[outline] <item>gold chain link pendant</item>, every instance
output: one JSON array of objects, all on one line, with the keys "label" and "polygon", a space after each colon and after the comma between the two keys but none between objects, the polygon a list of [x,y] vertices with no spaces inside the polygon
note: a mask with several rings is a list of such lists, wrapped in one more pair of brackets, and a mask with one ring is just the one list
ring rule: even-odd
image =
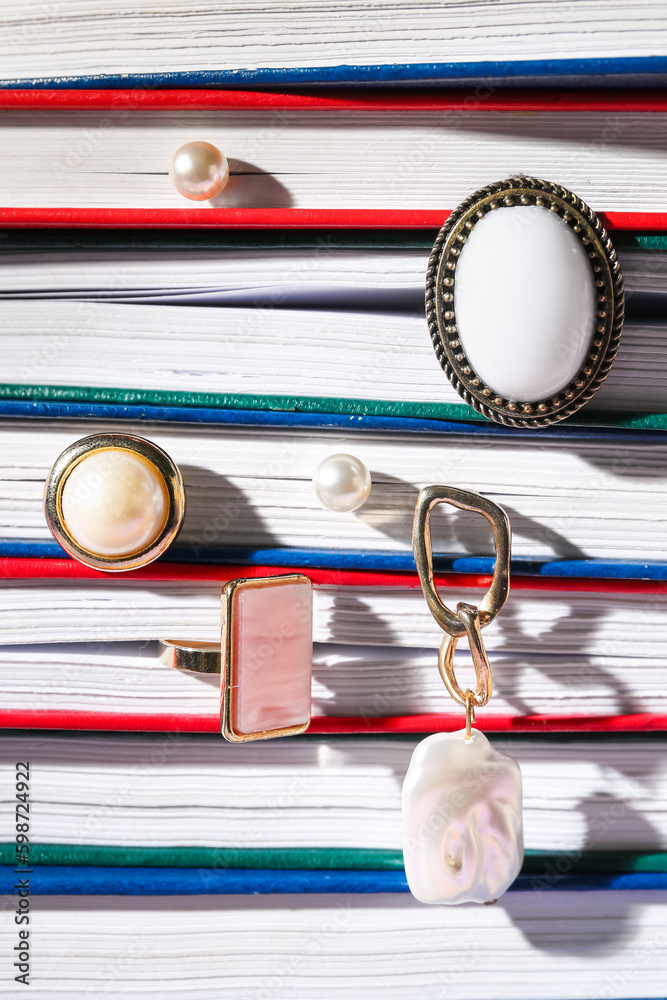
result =
[{"label": "gold chain link pendant", "polygon": [[[403,848],[407,879],[413,895],[424,903],[493,902],[506,891],[519,873],[523,859],[522,786],[518,762],[494,748],[484,734],[473,728],[476,709],[486,705],[492,693],[492,673],[481,632],[498,615],[509,593],[511,535],[508,516],[496,503],[476,493],[446,486],[432,486],[422,490],[416,503],[412,546],[424,596],[435,620],[445,633],[438,656],[438,669],[450,695],[465,708],[465,729],[456,732],[434,734],[420,743],[414,752],[403,786]],[[450,611],[438,595],[434,579],[430,534],[430,514],[439,502],[483,515],[492,525],[496,550],[493,580],[479,606],[459,602],[456,612]],[[454,653],[460,637],[468,638],[476,679],[475,689],[462,689],[455,676]]]}]

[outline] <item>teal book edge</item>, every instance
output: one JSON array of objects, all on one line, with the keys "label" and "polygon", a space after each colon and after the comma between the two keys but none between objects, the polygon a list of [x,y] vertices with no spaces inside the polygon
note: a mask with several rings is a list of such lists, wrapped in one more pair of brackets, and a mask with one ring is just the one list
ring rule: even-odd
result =
[{"label": "teal book edge", "polygon": [[[63,866],[237,869],[384,871],[403,871],[403,856],[400,850],[342,848],[242,849],[215,847],[143,847],[91,846],[34,843],[30,845],[29,865]],[[528,850],[525,855],[522,873],[548,876],[553,872],[564,874],[579,871],[590,873],[667,873],[667,852],[605,851],[564,851],[558,853]],[[0,865],[13,865],[16,860],[16,844],[0,842]]]},{"label": "teal book edge", "polygon": [[[110,387],[88,387],[0,384],[0,400],[42,403],[66,403],[100,405],[206,408],[226,410],[279,413],[327,414],[351,417],[373,417],[466,422],[473,421],[492,426],[488,420],[466,404],[403,402],[366,399],[345,399],[337,397],[309,397],[121,389]],[[567,421],[567,426],[583,428],[590,427],[635,430],[667,430],[667,414],[610,413],[602,411],[585,410],[577,413],[576,418]]]}]

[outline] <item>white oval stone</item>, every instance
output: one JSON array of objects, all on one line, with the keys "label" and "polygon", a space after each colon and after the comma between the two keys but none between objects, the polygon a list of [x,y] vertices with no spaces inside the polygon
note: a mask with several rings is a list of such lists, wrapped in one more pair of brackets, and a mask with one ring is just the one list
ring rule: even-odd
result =
[{"label": "white oval stone", "polygon": [[572,379],[583,365],[593,339],[596,295],[592,271],[583,245],[565,222],[545,207],[535,206],[502,207],[489,213],[475,225],[462,249],[456,269],[454,286],[456,322],[462,347],[477,375],[495,392],[518,402],[538,401],[560,392]]},{"label": "white oval stone", "polygon": [[61,495],[62,519],[69,534],[82,548],[95,555],[116,557],[129,556],[144,549],[157,539],[166,523],[169,507],[169,499],[164,479],[154,465],[136,453],[123,448],[106,448],[84,457],[73,469],[64,482]]},{"label": "white oval stone", "polygon": [[421,742],[414,751],[403,786],[403,845],[405,869],[410,890],[423,903],[455,904],[469,902],[485,903],[496,899],[506,891],[518,875],[523,861],[522,787],[520,768],[515,760],[495,749],[483,733],[473,729],[471,740],[465,741],[465,730],[432,735]]}]

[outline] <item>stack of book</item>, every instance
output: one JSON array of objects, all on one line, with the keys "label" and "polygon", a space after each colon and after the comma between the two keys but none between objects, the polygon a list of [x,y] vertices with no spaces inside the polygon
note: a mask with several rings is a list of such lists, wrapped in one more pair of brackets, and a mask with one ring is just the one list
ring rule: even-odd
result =
[{"label": "stack of book", "polygon": [[[420,4],[423,37],[396,39],[374,7],[363,39],[357,5],[282,4],[280,16],[259,9],[242,65],[229,23],[216,52],[227,70],[210,72],[199,29],[202,5],[181,4],[195,18],[185,39],[178,36],[183,14],[150,8],[119,20],[127,5],[116,0],[104,15],[104,45],[88,55],[92,13],[63,5],[36,21],[2,69],[0,196],[0,575],[0,751],[4,776],[0,828],[1,924],[7,992],[29,983],[34,997],[109,995],[121,997],[460,998],[573,1000],[664,996],[667,971],[667,601],[667,360],[667,95],[646,88],[667,66],[650,46],[649,20],[627,26],[611,4],[591,43],[571,14],[598,18],[589,3],[481,5],[479,30],[459,39],[458,64],[439,63],[436,54],[457,32],[456,5]],[[425,266],[437,230],[457,203],[481,185],[517,172],[547,177],[577,192],[601,216],[618,249],[626,284],[626,325],[615,366],[596,398],[573,418],[537,432],[491,424],[455,395],[433,354],[424,311]],[[506,508],[513,528],[512,590],[505,609],[485,636],[494,669],[495,695],[476,723],[517,759],[524,775],[526,860],[517,882],[495,906],[425,906],[409,896],[401,851],[400,790],[412,751],[424,734],[462,728],[464,717],[439,680],[436,655],[442,636],[423,599],[410,544],[418,489],[440,483],[481,492]],[[219,677],[171,670],[161,639],[219,640],[221,587],[231,579],[296,570],[314,583],[313,722],[305,736],[232,746],[220,737]],[[78,437],[113,430],[149,438],[170,454],[186,481],[187,514],[177,542],[151,566],[112,576],[71,560],[49,533],[42,509],[44,481],[56,457]],[[448,605],[480,602],[495,565],[492,535],[473,515],[439,510],[432,523],[436,585]],[[232,181],[213,204],[186,203],[168,181],[170,155],[188,139],[207,139],[228,156]],[[333,453],[355,454],[372,472],[372,494],[358,512],[340,514],[321,508],[311,486],[318,463]],[[290,91],[294,83],[473,82],[472,89]],[[351,67],[334,66],[327,52],[337,29],[350,46]],[[265,62],[267,25],[276,32],[284,72]],[[537,80],[591,89],[505,89],[500,83]],[[146,47],[119,57],[118,38],[141,30]],[[535,23],[517,39],[510,19],[528,11]],[[404,25],[412,3],[381,5]],[[633,81],[635,89],[600,90],[610,78]],[[57,26],[60,55],[42,48]],[[465,652],[456,651],[458,673],[471,677]],[[566,41],[555,51],[556,15]],[[646,18],[663,13],[646,1]]]}]

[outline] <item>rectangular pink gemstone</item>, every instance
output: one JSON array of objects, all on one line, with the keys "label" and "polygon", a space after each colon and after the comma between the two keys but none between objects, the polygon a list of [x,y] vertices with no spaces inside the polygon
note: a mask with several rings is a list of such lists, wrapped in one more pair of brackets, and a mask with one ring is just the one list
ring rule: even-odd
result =
[{"label": "rectangular pink gemstone", "polygon": [[282,582],[278,578],[240,586],[234,591],[231,618],[231,685],[230,724],[233,731],[243,735],[305,725],[309,722],[311,713],[312,639],[312,589],[308,581]]}]

